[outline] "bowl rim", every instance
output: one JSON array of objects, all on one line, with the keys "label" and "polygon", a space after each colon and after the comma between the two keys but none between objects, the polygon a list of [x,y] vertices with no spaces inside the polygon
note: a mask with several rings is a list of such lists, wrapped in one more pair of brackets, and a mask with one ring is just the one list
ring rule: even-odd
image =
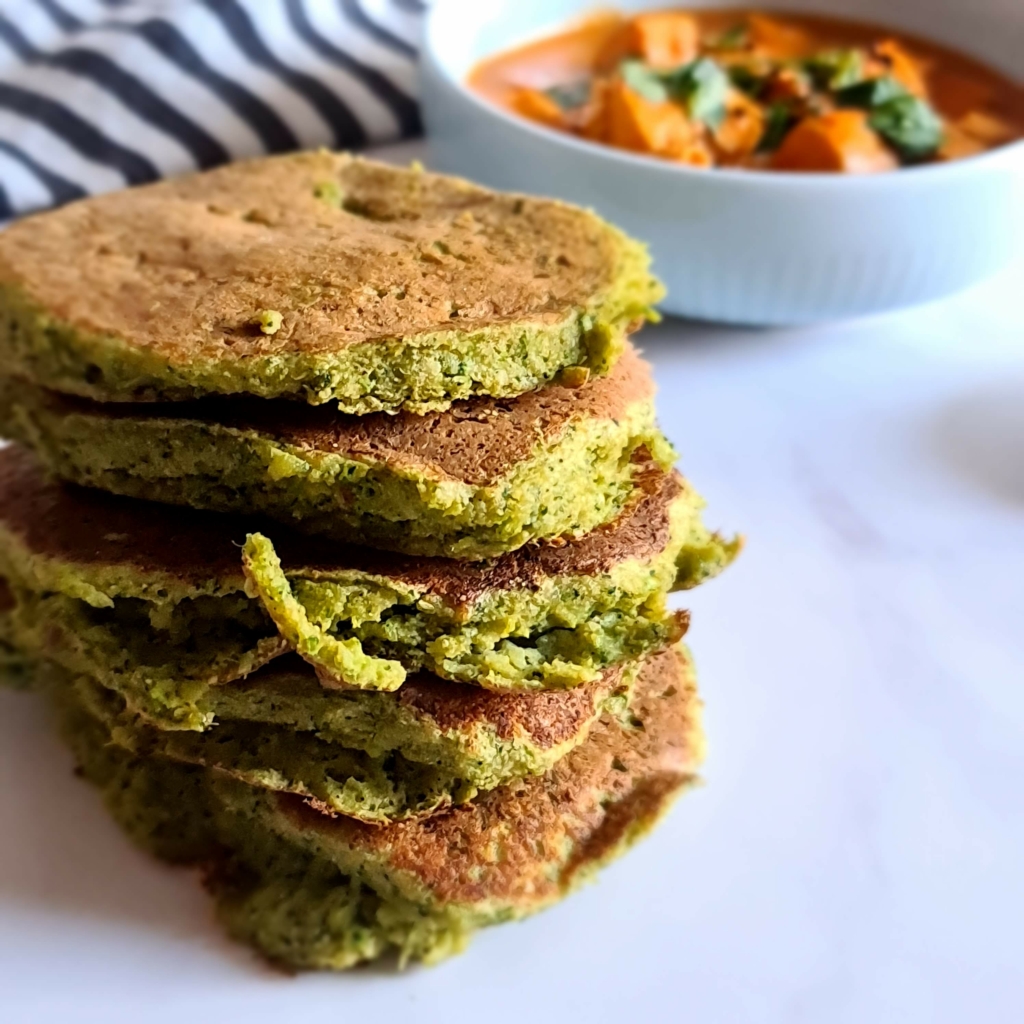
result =
[{"label": "bowl rim", "polygon": [[719,182],[724,187],[736,182],[776,190],[790,188],[797,184],[803,189],[872,191],[883,188],[913,187],[914,182],[952,180],[986,171],[1024,154],[1024,138],[979,154],[942,163],[922,164],[876,174],[840,174],[825,172],[764,171],[738,168],[698,168],[586,140],[542,125],[508,111],[471,90],[464,80],[455,75],[441,58],[435,45],[439,18],[450,8],[452,0],[434,0],[425,14],[420,60],[467,102],[481,113],[503,124],[506,128],[524,133],[545,144],[562,147],[583,157],[606,161],[662,177],[675,177],[683,181],[697,179],[702,183]]}]

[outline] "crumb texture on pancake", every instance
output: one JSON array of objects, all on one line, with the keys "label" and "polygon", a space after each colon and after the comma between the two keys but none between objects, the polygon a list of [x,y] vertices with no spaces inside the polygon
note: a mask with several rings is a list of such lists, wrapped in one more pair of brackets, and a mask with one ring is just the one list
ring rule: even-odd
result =
[{"label": "crumb texture on pancake", "polygon": [[[520,463],[532,457],[537,447],[562,437],[571,422],[613,421],[627,418],[637,405],[653,402],[654,388],[649,366],[630,344],[608,375],[593,378],[580,387],[570,387],[555,381],[541,388],[507,400],[485,397],[456,403],[448,410],[428,415],[400,414],[343,415],[332,408],[317,408],[252,401],[221,400],[211,403],[211,415],[199,416],[243,430],[251,429],[298,450],[313,453],[341,453],[366,463],[379,463],[405,469],[418,469],[427,477],[484,487],[494,485]],[[182,407],[182,415],[190,416],[189,409],[204,408],[202,402]]]},{"label": "crumb texture on pancake", "polygon": [[[317,152],[253,160],[84,201],[18,223],[0,237],[0,349],[36,383],[105,400],[187,397],[205,393],[248,393],[266,397],[293,394],[315,404],[333,399],[352,413],[405,407],[437,408],[471,394],[516,395],[550,379],[564,366],[582,365],[604,373],[618,355],[626,332],[661,295],[642,247],[589,212],[553,201],[495,193],[462,180],[380,164],[347,155]],[[274,312],[275,331],[264,330],[266,313]]]},{"label": "crumb texture on pancake", "polygon": [[[305,950],[290,962],[303,967],[341,966],[334,956],[351,954],[353,939],[369,930],[375,937],[374,948],[394,949],[403,958],[435,962],[463,948],[479,927],[528,915],[557,902],[651,829],[679,793],[692,784],[704,753],[699,708],[691,667],[682,652],[667,654],[638,681],[637,716],[628,727],[606,717],[587,741],[545,776],[510,785],[421,822],[407,822],[378,830],[348,819],[326,819],[295,798],[280,797],[254,805],[236,791],[228,800],[249,828],[263,826],[293,848],[304,849],[308,859],[295,880],[314,878],[317,895],[280,883],[273,870],[256,867],[258,880],[222,889],[222,908],[237,935],[280,958],[282,950]],[[353,879],[360,881],[361,914],[332,929],[317,910],[320,899]],[[278,905],[288,906],[289,914],[271,916],[278,926],[266,929],[267,914]],[[382,903],[377,913],[367,913],[365,899],[370,892]],[[265,848],[247,863],[251,867],[266,864]],[[333,865],[339,874],[331,876],[326,865]]]},{"label": "crumb texture on pancake", "polygon": [[[696,512],[699,501],[678,476],[655,471],[644,478],[646,487],[614,523],[591,532],[575,544],[539,545],[521,549],[491,563],[453,563],[450,570],[436,574],[423,563],[403,580],[416,597],[381,595],[381,606],[368,608],[347,583],[346,574],[322,565],[314,572],[289,570],[268,537],[255,533],[248,538],[242,556],[248,581],[292,648],[315,667],[325,686],[396,690],[402,683],[404,667],[423,667],[442,677],[499,690],[566,689],[592,680],[607,666],[654,651],[681,638],[687,620],[667,610],[666,592],[685,583],[679,576],[683,552],[712,552],[721,564],[728,562],[730,544],[706,532]],[[712,573],[716,568],[711,558],[694,557],[686,571]],[[517,593],[516,603],[494,598]]]},{"label": "crumb texture on pancake", "polygon": [[241,583],[241,568],[235,544],[245,538],[245,523],[240,520],[228,520],[189,510],[174,510],[122,500],[96,491],[62,487],[47,479],[34,455],[18,445],[0,447],[0,525],[28,551],[59,561],[98,566],[129,564],[140,573],[153,574],[191,586],[210,578],[229,579]]},{"label": "crumb texture on pancake", "polygon": [[425,669],[443,678],[500,691],[567,689],[595,680],[606,668],[658,649],[682,635],[686,620],[668,609],[663,591],[718,568],[730,558],[731,545],[706,531],[697,513],[700,501],[679,477],[658,473],[617,521],[569,544],[532,546],[487,563],[411,559],[358,548],[335,548],[328,559],[306,538],[280,537],[248,561],[249,581],[241,570],[246,521],[150,505],[48,482],[27,454],[12,448],[0,452],[0,564],[13,604],[0,618],[0,638],[22,653],[54,659],[71,672],[88,674],[122,695],[136,714],[162,728],[204,730],[216,722],[219,688],[248,675],[294,646],[320,670],[327,685],[396,686],[409,673]]}]

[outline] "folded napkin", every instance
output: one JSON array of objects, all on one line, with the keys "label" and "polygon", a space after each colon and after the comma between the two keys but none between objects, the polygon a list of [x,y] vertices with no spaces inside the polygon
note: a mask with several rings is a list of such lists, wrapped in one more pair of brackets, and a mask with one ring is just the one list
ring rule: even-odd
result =
[{"label": "folded napkin", "polygon": [[424,0],[0,0],[0,220],[98,193],[223,163],[238,158],[310,147],[357,148],[419,133],[415,61]]}]

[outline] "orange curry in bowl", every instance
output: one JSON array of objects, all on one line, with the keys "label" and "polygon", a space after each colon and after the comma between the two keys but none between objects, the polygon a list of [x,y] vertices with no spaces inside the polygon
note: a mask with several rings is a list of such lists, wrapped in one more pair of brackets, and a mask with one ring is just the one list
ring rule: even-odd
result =
[{"label": "orange curry in bowl", "polygon": [[706,9],[701,11],[661,10],[631,16],[597,14],[554,35],[490,57],[473,69],[468,84],[479,94],[532,121],[594,142],[699,167],[736,167],[792,171],[863,173],[971,156],[1024,136],[1024,89],[1009,78],[964,54],[875,26],[815,15],[780,15],[741,10]]}]

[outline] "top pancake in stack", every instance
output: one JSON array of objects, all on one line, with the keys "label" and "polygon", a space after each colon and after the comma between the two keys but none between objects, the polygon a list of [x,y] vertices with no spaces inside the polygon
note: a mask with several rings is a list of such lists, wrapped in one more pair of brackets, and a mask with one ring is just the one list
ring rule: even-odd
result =
[{"label": "top pancake in stack", "polygon": [[462,180],[374,163],[346,155],[317,152],[238,163],[216,170],[89,200],[19,222],[0,236],[0,299],[4,314],[0,344],[4,369],[43,387],[105,401],[183,400],[211,394],[247,394],[265,398],[291,397],[353,413],[444,410],[455,400],[484,395],[506,398],[534,389],[567,368],[603,374],[621,353],[625,335],[661,295],[643,247],[587,211],[556,202],[491,192]]}]

